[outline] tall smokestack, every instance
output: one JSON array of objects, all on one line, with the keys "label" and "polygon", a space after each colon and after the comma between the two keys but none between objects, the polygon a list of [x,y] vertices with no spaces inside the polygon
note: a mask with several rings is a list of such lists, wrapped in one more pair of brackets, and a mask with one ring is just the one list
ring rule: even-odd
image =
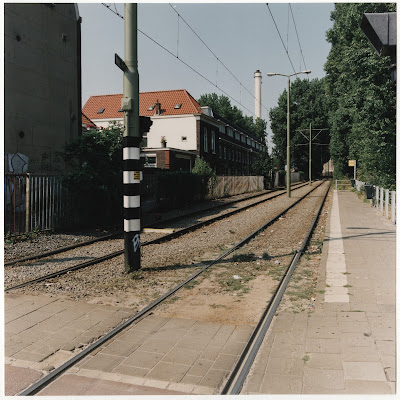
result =
[{"label": "tall smokestack", "polygon": [[260,70],[258,70],[254,73],[255,89],[255,113],[256,119],[261,117],[261,74]]}]

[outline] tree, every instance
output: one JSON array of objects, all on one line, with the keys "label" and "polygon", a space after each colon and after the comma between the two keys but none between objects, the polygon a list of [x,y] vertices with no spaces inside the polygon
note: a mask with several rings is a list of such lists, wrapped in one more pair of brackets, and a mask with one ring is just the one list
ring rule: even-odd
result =
[{"label": "tree", "polygon": [[241,110],[239,110],[236,106],[232,106],[228,97],[223,95],[219,96],[215,93],[210,94],[204,94],[199,98],[198,103],[202,106],[209,106],[214,112],[227,119],[233,124],[255,136],[263,143],[265,143],[266,129],[267,124],[265,120],[258,118],[254,121],[252,117],[244,116]]},{"label": "tree", "polygon": [[78,224],[84,226],[97,226],[108,227],[116,224],[116,221],[122,221],[122,133],[123,129],[121,124],[114,123],[107,128],[100,131],[92,131],[84,134],[66,146],[63,156],[67,167],[63,182],[68,191],[68,214],[70,224]]},{"label": "tree", "polygon": [[[302,130],[305,135],[309,137],[309,128],[311,122],[313,128],[328,128],[328,122],[326,104],[325,88],[323,79],[304,80],[296,79],[290,84],[290,114],[291,156],[291,166],[308,173],[309,152],[308,141],[298,130]],[[286,163],[287,139],[287,89],[278,97],[278,105],[270,110],[271,129],[273,133],[273,141],[275,146],[272,153],[274,161],[274,165],[279,170],[283,170]],[[329,144],[329,131],[322,131],[318,136],[317,140],[313,141],[312,152],[312,175],[321,174],[323,163],[329,160],[329,151],[328,146],[318,146],[317,143],[322,144]],[[317,133],[313,130],[313,136]]]},{"label": "tree", "polygon": [[361,30],[360,23],[363,13],[389,12],[396,10],[396,4],[372,3],[338,3],[331,15],[331,19],[334,23],[332,28],[327,33],[327,39],[332,45],[327,61],[325,65],[329,120],[331,135],[331,142],[330,149],[336,176],[345,175],[348,171],[348,159],[356,159],[360,179],[375,184],[389,187],[395,184],[395,145],[396,135],[395,122],[396,106],[395,85],[391,80],[389,67],[390,63],[390,57],[380,58],[374,51]]}]

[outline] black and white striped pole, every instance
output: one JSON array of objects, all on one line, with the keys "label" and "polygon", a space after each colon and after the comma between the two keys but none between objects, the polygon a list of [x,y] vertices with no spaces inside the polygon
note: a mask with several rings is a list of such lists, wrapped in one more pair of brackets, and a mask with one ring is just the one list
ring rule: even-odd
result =
[{"label": "black and white striped pole", "polygon": [[124,243],[125,267],[128,272],[139,270],[141,265],[140,252],[140,232],[141,228],[140,213],[140,183],[142,174],[140,164],[140,143],[141,139],[140,130],[139,107],[139,80],[137,54],[137,4],[133,3],[125,3],[124,9],[125,41],[125,63],[116,55],[115,60],[116,64],[124,71],[123,86],[123,97],[121,101],[121,108],[124,113],[123,158],[123,196],[124,218]]}]

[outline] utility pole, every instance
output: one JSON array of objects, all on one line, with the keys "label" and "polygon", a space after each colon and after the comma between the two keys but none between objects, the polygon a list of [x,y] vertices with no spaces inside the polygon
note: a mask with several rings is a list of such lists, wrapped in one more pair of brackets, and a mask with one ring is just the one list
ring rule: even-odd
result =
[{"label": "utility pole", "polygon": [[140,131],[139,108],[139,81],[137,51],[137,3],[125,3],[124,8],[125,63],[120,60],[118,65],[116,56],[116,64],[124,71],[123,82],[123,97],[121,101],[121,108],[124,113],[123,156],[123,196],[124,218],[124,245],[125,267],[128,272],[139,270],[141,266],[140,251],[140,232],[141,228],[140,211],[140,184],[142,172],[140,166],[140,144],[141,138]]},{"label": "utility pole", "polygon": [[[324,129],[316,128],[317,129],[312,129],[312,124],[310,121],[309,133],[309,137],[307,137],[304,133],[303,135],[303,131],[308,131],[306,130],[296,130],[299,132],[309,141],[309,185],[312,185],[312,141],[316,139],[319,134],[323,131],[329,130],[325,128]],[[312,139],[312,132],[314,130],[319,132]],[[317,145],[327,145],[329,144],[325,144],[315,143]],[[298,144],[299,147],[302,144]]]}]

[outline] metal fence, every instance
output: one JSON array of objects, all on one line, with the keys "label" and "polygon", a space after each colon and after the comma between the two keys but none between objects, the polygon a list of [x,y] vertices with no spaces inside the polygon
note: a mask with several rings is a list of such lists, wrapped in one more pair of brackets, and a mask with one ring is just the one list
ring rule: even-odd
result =
[{"label": "metal fence", "polygon": [[61,178],[55,175],[33,174],[28,173],[22,174],[6,173],[4,177],[4,234],[13,236],[34,231],[42,231],[52,229],[59,223],[63,215],[63,191]]},{"label": "metal fence", "polygon": [[389,191],[389,189],[373,185],[369,185],[364,182],[357,180],[352,180],[352,184],[347,180],[339,181],[341,180],[336,180],[335,187],[337,189],[344,188],[345,190],[352,185],[357,191],[362,192],[366,191],[366,186],[369,186],[371,191],[372,191],[370,201],[371,201],[371,205],[377,209],[377,211],[388,219],[390,219],[393,224],[396,224],[396,191]]}]

